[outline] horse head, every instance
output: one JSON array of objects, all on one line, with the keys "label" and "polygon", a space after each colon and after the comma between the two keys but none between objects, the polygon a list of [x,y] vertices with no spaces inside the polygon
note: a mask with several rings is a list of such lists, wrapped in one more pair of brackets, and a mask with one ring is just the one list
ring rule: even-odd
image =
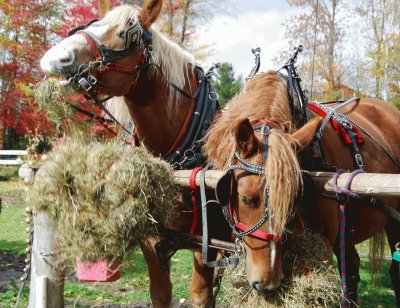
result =
[{"label": "horse head", "polygon": [[127,5],[117,7],[106,13],[102,20],[94,20],[69,32],[69,36],[47,51],[40,62],[42,70],[49,76],[61,77],[60,85],[73,85],[69,89],[77,90],[95,100],[97,104],[102,103],[102,98],[107,96],[112,97],[106,104],[108,111],[121,123],[133,120],[135,124],[135,135],[156,155],[169,156],[174,150],[174,145],[181,139],[180,132],[184,133],[187,120],[191,116],[194,103],[189,93],[193,93],[198,83],[194,57],[163,35],[154,24],[160,13],[162,0],[148,0],[141,9]]},{"label": "horse head", "polygon": [[46,75],[64,78],[68,81],[78,84],[88,93],[92,88],[97,92],[108,95],[121,96],[128,92],[134,79],[139,75],[140,71],[149,61],[152,56],[152,33],[149,28],[157,18],[161,10],[162,1],[153,1],[147,1],[143,8],[138,12],[133,6],[120,6],[110,11],[100,20],[93,20],[86,25],[80,26],[70,31],[68,37],[47,51],[40,61],[41,68]]},{"label": "horse head", "polygon": [[236,149],[234,158],[228,170],[231,176],[230,185],[230,200],[226,200],[229,208],[225,211],[238,240],[242,242],[246,252],[246,269],[248,281],[253,288],[260,291],[265,290],[272,290],[278,287],[283,277],[282,267],[283,255],[283,244],[287,236],[287,227],[294,214],[293,204],[296,196],[301,189],[302,181],[301,172],[297,157],[297,152],[309,144],[321,122],[321,118],[315,118],[293,134],[284,133],[278,123],[271,122],[259,123],[251,123],[247,118],[240,122],[234,130],[234,137]]}]

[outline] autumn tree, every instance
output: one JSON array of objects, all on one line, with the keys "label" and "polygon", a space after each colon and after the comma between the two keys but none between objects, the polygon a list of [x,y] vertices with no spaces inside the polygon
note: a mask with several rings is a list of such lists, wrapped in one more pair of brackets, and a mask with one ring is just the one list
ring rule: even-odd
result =
[{"label": "autumn tree", "polygon": [[230,98],[231,99],[240,89],[242,84],[241,77],[236,79],[232,65],[229,63],[222,63],[220,67],[216,73],[216,82],[212,83],[219,97],[219,103],[222,108]]},{"label": "autumn tree", "polygon": [[[303,9],[303,13],[294,16],[285,22],[286,31],[285,36],[288,40],[289,46],[293,47],[302,44],[304,47],[304,51],[299,57],[301,68],[300,70],[303,75],[306,87],[311,88],[312,81],[314,81],[314,88],[317,83],[317,91],[322,92],[331,92],[337,90],[339,85],[342,81],[343,73],[343,64],[340,47],[344,36],[346,35],[343,23],[343,16],[344,7],[343,0],[288,0],[289,4]],[[284,59],[288,59],[289,54],[293,51],[287,48],[275,62],[283,63]]]},{"label": "autumn tree", "polygon": [[230,11],[226,7],[227,0],[163,0],[163,7],[164,13],[161,18],[161,30],[169,35],[170,38],[191,52],[194,53],[197,58],[204,58],[210,55],[210,45],[194,46],[193,43],[196,39],[200,26],[204,24],[218,14],[226,14]]},{"label": "autumn tree", "polygon": [[0,148],[3,148],[3,136],[10,147],[15,145],[11,141],[24,133],[38,131],[44,133],[50,131],[49,126],[43,114],[34,112],[34,103],[32,90],[29,86],[36,82],[41,76],[38,61],[39,57],[49,47],[49,43],[53,37],[50,33],[54,32],[57,28],[56,18],[60,13],[61,3],[56,0],[46,1],[30,0],[26,1],[14,0],[0,1],[0,22],[2,26],[0,30],[0,73],[1,77],[0,84]]},{"label": "autumn tree", "polygon": [[363,0],[358,3],[356,10],[359,14],[360,18],[365,21],[363,30],[364,36],[367,42],[367,54],[370,60],[370,72],[374,80],[373,85],[373,93],[375,97],[387,100],[395,100],[399,95],[400,70],[398,65],[400,61],[400,4],[398,0]]}]

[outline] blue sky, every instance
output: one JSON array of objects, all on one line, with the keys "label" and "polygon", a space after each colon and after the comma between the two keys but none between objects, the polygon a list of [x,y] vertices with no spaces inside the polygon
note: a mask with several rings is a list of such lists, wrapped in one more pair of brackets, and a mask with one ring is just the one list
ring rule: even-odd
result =
[{"label": "blue sky", "polygon": [[283,22],[291,16],[299,12],[298,9],[294,9],[284,0],[226,0],[226,4],[229,8],[229,14],[216,16],[199,30],[201,34],[197,41],[198,44],[213,43],[213,48],[214,54],[206,59],[202,64],[206,70],[213,62],[228,62],[232,64],[237,75],[242,74],[245,78],[254,64],[254,57],[251,52],[251,48],[258,46],[262,48],[261,55],[261,70],[271,69],[275,68],[271,60],[281,48],[287,48],[291,49],[283,39],[284,29]]}]

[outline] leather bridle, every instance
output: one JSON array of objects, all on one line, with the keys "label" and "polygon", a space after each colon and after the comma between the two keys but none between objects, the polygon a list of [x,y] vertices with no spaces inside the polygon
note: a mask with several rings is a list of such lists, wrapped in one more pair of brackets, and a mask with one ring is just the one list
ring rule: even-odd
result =
[{"label": "leather bridle", "polygon": [[[139,21],[135,22],[129,19],[129,27],[118,34],[124,41],[124,48],[119,50],[110,49],[105,46],[98,37],[87,29],[87,28],[98,20],[93,20],[86,25],[77,27],[69,32],[68,36],[79,34],[83,36],[88,43],[95,58],[95,60],[85,64],[81,64],[78,69],[77,73],[69,77],[68,82],[76,84],[85,91],[86,95],[93,99],[98,106],[115,122],[120,126],[128,133],[131,134],[123,125],[119,123],[111,113],[102,104],[111,97],[102,100],[98,98],[96,87],[109,88],[125,83],[130,80],[133,80],[133,77],[138,75],[142,69],[148,66],[152,60],[153,45],[151,32],[141,26]],[[102,73],[107,70],[111,70],[117,72],[128,74],[127,78],[115,84],[107,85],[101,82]],[[121,59],[133,51],[144,47],[142,60],[135,66],[131,66],[114,62]],[[97,78],[92,73],[93,69],[97,71]]]},{"label": "leather bridle", "polygon": [[[95,58],[95,60],[87,64],[87,69],[97,69],[100,71],[110,70],[123,73],[132,74],[136,73],[138,69],[150,61],[153,49],[151,32],[141,26],[139,21],[133,23],[131,19],[127,21],[131,24],[128,28],[120,32],[118,36],[124,39],[124,48],[119,50],[115,50],[107,48],[96,35],[89,31],[87,28],[98,20],[93,20],[85,26],[80,26],[72,30],[68,34],[68,36],[79,34],[84,36],[90,47]],[[121,59],[130,53],[137,49],[145,47],[143,59],[140,64],[136,66],[132,66],[116,63],[114,62]],[[78,74],[73,76],[75,80],[80,86],[85,88],[87,85],[79,83],[80,81],[79,77],[84,77],[84,73],[90,73],[82,70]],[[91,83],[95,80],[88,80]],[[90,84],[94,86],[96,84]]]},{"label": "leather bridle", "polygon": [[[221,179],[217,185],[216,190],[217,199],[222,206],[224,214],[237,238],[240,240],[245,236],[251,236],[261,240],[268,241],[280,242],[284,239],[280,236],[272,233],[269,233],[259,230],[268,220],[270,218],[268,204],[268,184],[266,187],[264,194],[264,215],[254,226],[250,227],[245,224],[240,222],[232,205],[232,189],[234,177],[233,176],[233,170],[242,170],[251,174],[255,174],[261,177],[264,173],[265,169],[264,165],[258,165],[250,162],[241,157],[239,151],[235,151],[235,159],[242,164],[235,164],[228,167],[226,175]],[[268,156],[268,139],[271,129],[279,127],[273,122],[266,124],[259,124],[253,125],[253,130],[256,131],[260,130],[261,131],[263,146],[263,158],[266,163]],[[227,187],[229,191],[227,195]],[[229,196],[228,198],[223,196]]]}]

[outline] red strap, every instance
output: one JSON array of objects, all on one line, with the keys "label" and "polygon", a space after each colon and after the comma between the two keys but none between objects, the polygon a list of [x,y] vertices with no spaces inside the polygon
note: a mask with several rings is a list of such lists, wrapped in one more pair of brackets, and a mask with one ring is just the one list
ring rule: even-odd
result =
[{"label": "red strap", "polygon": [[131,74],[129,73],[134,73],[143,65],[134,66],[130,66],[122,64],[116,63],[110,63],[106,65],[106,70],[111,70],[119,72],[126,73]]},{"label": "red strap", "polygon": [[[280,242],[283,238],[282,237],[275,234],[273,234],[265,232],[258,230],[253,231],[250,235],[261,240],[270,241]],[[232,193],[230,196],[229,209],[230,213],[231,211],[231,215],[235,222],[235,227],[242,231],[242,232],[246,232],[251,229],[251,228],[244,224],[238,221],[234,208],[232,206]]]},{"label": "red strap", "polygon": [[[251,233],[251,237],[252,236],[262,240],[269,241],[279,242],[282,241],[282,237],[275,234],[273,234],[265,232],[258,230],[255,231]],[[250,227],[239,222],[236,222],[235,226],[240,230],[244,232],[245,232],[251,229]]]},{"label": "red strap", "polygon": [[[343,126],[338,123],[335,119],[331,118],[330,122],[332,126],[337,132],[342,139],[346,144],[352,144],[352,142],[350,137],[347,133]],[[308,108],[315,113],[322,117],[325,117],[327,113],[314,104],[307,104]],[[357,144],[363,144],[365,141],[360,132],[353,124],[352,129],[352,131],[357,135],[355,136]]]},{"label": "red strap", "polygon": [[273,121],[267,120],[262,122],[258,121],[251,122],[252,127],[260,125],[265,125],[272,126],[277,128],[282,129],[282,126],[278,123]]},{"label": "red strap", "polygon": [[102,57],[98,47],[92,38],[87,33],[82,31],[79,31],[75,34],[79,34],[83,35],[90,46],[92,51],[94,55],[96,60],[98,61],[102,59]]},{"label": "red strap", "polygon": [[193,215],[193,219],[191,227],[189,233],[190,235],[194,234],[195,231],[197,226],[198,214],[197,203],[196,196],[196,192],[199,192],[199,188],[196,184],[196,179],[197,173],[201,171],[204,168],[200,167],[197,167],[192,170],[189,180],[189,184],[192,191],[192,199]]}]

